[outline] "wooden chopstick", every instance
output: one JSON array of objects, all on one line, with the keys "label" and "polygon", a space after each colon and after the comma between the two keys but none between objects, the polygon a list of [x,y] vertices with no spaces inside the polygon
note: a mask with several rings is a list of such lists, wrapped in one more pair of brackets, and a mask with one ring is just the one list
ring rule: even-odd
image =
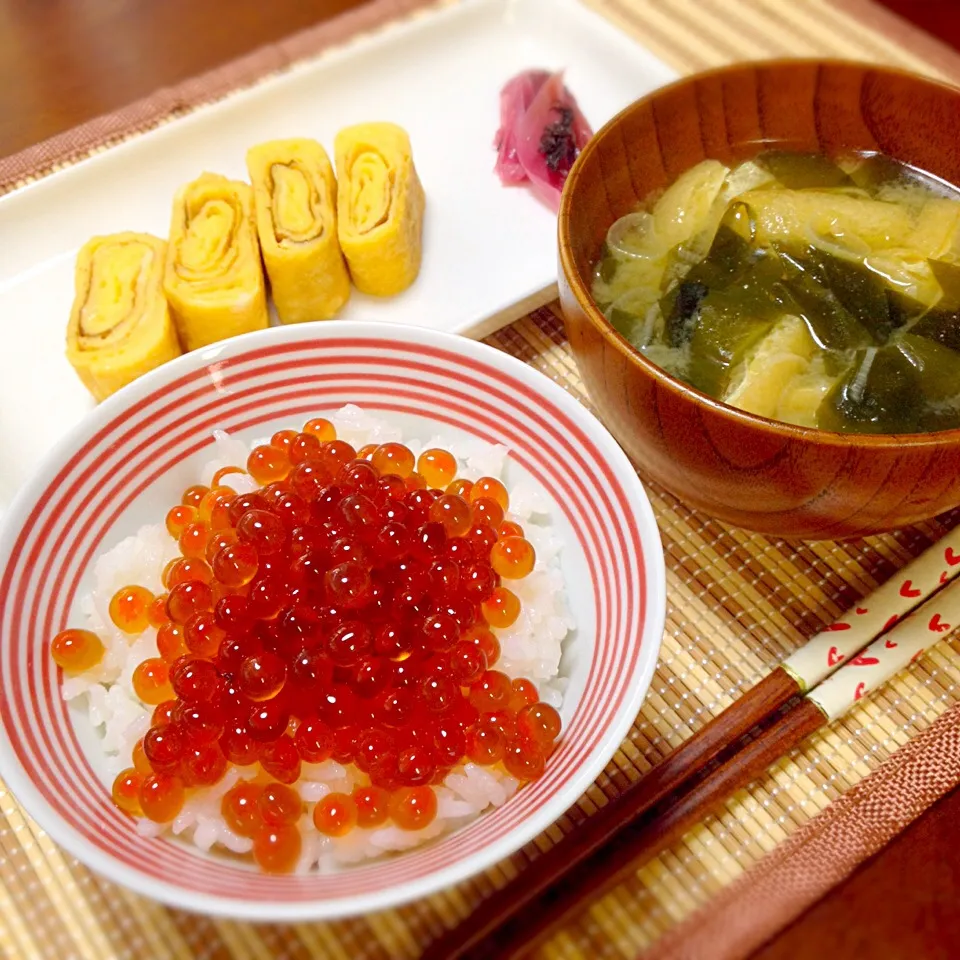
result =
[{"label": "wooden chopstick", "polygon": [[[654,856],[680,837],[732,793],[764,773],[777,759],[827,723],[827,719],[821,710],[809,700],[801,699],[754,739],[677,798],[653,808],[649,816],[629,820],[610,842],[595,848],[578,862],[575,873],[567,873],[562,884],[556,883],[543,889],[538,897],[528,901],[522,915],[515,914],[480,939],[474,938],[465,949],[426,955],[461,960],[504,960],[522,956],[555,933],[584,902],[601,896],[635,873],[640,862]],[[565,838],[549,852],[563,845]]]},{"label": "wooden chopstick", "polygon": [[[591,868],[590,859],[616,836],[618,846],[624,831],[635,829],[636,823],[667,797],[799,693],[797,681],[781,668],[777,668],[650,770],[646,775],[531,863],[518,877],[493,893],[455,928],[428,946],[420,960],[450,960],[483,955],[473,953],[502,924],[507,930],[514,921],[528,922],[530,905],[546,894],[559,878]],[[499,957],[497,953],[485,953],[486,958]]]},{"label": "wooden chopstick", "polygon": [[[429,946],[420,960],[476,960],[514,956],[550,934],[583,899],[610,889],[635,867],[637,859],[656,854],[731,792],[763,773],[771,763],[829,721],[849,692],[850,703],[865,693],[865,683],[848,677],[869,641],[881,644],[888,630],[899,637],[914,621],[903,617],[920,606],[926,609],[960,569],[960,527],[926,551],[768,675],[628,789],[534,861],[512,881],[488,897],[475,912]],[[797,698],[788,711],[782,709],[801,693],[813,689],[832,673],[833,677],[824,687],[834,690],[832,703]],[[888,667],[890,672],[905,664],[906,650]],[[747,734],[766,724],[755,739],[740,747]],[[960,623],[960,591],[955,591],[956,619]],[[698,776],[699,780],[683,794],[682,789]],[[883,680],[876,671],[871,688]],[[905,642],[890,640],[892,651]]]}]

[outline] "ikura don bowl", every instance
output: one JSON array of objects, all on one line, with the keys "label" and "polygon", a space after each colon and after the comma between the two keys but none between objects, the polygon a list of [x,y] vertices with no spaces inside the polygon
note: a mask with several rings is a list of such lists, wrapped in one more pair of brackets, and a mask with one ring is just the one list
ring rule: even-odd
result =
[{"label": "ikura don bowl", "polygon": [[[251,920],[291,921],[337,917],[383,909],[448,886],[492,865],[543,831],[584,793],[624,739],[640,707],[655,668],[665,615],[664,563],[654,515],[634,469],[605,429],[566,392],[522,362],[477,342],[421,329],[356,321],[271,328],[186,355],[146,375],[104,402],[57,446],[15,499],[0,538],[0,774],[26,810],[65,850],[110,879],[176,907]],[[542,776],[466,826],[404,853],[326,874],[266,875],[243,863],[171,840],[143,837],[111,801],[109,783],[89,725],[63,702],[49,640],[79,617],[79,598],[92,587],[92,560],[146,523],[157,523],[210,456],[213,429],[223,429],[247,441],[351,403],[420,434],[498,442],[509,447],[505,481],[527,478],[540,484],[553,505],[554,522],[563,539],[562,568],[576,629],[567,642],[560,669],[570,682],[561,711],[565,731]]]}]

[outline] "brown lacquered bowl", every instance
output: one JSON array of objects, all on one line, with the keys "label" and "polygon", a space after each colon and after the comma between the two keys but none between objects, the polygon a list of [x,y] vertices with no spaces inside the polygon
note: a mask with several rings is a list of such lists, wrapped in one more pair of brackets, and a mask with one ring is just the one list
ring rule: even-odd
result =
[{"label": "brown lacquered bowl", "polygon": [[899,71],[846,62],[793,60],[736,65],[687,78],[638,100],[594,135],[570,172],[559,212],[560,297],[568,335],[583,378],[602,419],[640,469],[686,503],[720,519],[755,531],[797,538],[844,538],[883,531],[929,518],[960,503],[960,430],[908,435],[845,435],[791,426],[739,411],[674,379],[635,350],[608,322],[590,296],[590,276],[610,224],[706,157],[734,164],[770,147],[841,154],[853,151],[879,151],[954,183],[960,183],[960,90]]}]

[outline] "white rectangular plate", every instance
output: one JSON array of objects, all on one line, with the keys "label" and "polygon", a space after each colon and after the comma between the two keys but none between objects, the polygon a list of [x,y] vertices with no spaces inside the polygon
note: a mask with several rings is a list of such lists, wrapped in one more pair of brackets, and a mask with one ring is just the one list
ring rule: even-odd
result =
[{"label": "white rectangular plate", "polygon": [[43,453],[93,406],[64,356],[64,336],[73,294],[73,266],[77,249],[92,235],[132,229],[166,236],[174,190],[206,169],[246,180],[245,152],[254,143],[278,137],[313,136],[329,149],[339,128],[362,121],[392,120],[407,129],[427,196],[423,270],[412,288],[398,297],[381,300],[354,294],[341,317],[423,325],[480,338],[554,296],[556,276],[555,217],[523,188],[503,188],[493,172],[493,139],[498,123],[500,86],[515,73],[528,68],[566,69],[566,81],[595,130],[637,97],[675,77],[672,70],[578,0],[467,0],[359,40],[43,179],[0,200],[0,321],[7,345],[0,355],[0,514]]}]

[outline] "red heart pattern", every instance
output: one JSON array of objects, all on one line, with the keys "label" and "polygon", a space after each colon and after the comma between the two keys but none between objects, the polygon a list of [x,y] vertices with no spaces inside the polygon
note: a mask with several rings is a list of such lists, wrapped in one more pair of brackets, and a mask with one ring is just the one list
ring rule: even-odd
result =
[{"label": "red heart pattern", "polygon": [[834,632],[847,630],[851,629],[851,625],[847,623],[842,622],[838,622],[830,625],[826,628],[829,631]]},{"label": "red heart pattern", "polygon": [[942,621],[939,613],[935,613],[929,622],[928,629],[934,632],[940,633],[951,630],[951,625]]},{"label": "red heart pattern", "polygon": [[919,589],[913,587],[912,580],[908,579],[902,585],[900,589],[900,594],[905,598],[915,598],[921,595],[922,591]]},{"label": "red heart pattern", "polygon": [[858,700],[861,699],[865,692],[865,682],[860,682],[857,686],[854,693],[854,700]]},{"label": "red heart pattern", "polygon": [[898,615],[894,614],[887,621],[884,625],[883,630],[884,632],[892,628],[892,626],[896,624],[899,618]]},{"label": "red heart pattern", "polygon": [[947,563],[952,566],[960,564],[960,555],[956,554],[950,546],[947,546],[944,552],[944,556]]},{"label": "red heart pattern", "polygon": [[946,584],[950,578],[948,572],[949,571],[943,571],[940,576],[939,580],[940,584]]},{"label": "red heart pattern", "polygon": [[865,608],[857,607],[855,611],[857,615],[863,615],[867,613],[868,613],[868,608]]},{"label": "red heart pattern", "polygon": [[899,644],[887,638],[885,640],[885,647],[888,649],[896,649]]},{"label": "red heart pattern", "polygon": [[879,659],[875,657],[869,656],[861,652],[861,654],[849,661],[850,665],[865,666],[874,665],[879,663]]},{"label": "red heart pattern", "polygon": [[838,648],[834,646],[829,649],[827,660],[828,666],[834,666],[839,663],[844,659],[844,655],[838,652]]}]

